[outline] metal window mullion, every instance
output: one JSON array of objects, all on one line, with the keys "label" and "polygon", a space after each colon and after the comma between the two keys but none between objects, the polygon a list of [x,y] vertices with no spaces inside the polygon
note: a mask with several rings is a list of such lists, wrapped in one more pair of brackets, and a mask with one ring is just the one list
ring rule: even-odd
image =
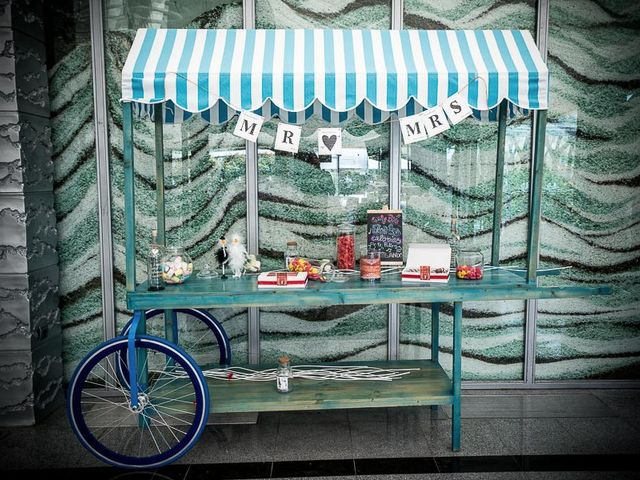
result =
[{"label": "metal window mullion", "polygon": [[[392,121],[390,125],[389,178],[389,205],[391,209],[400,209],[401,172],[401,162],[400,155],[401,135],[399,123]],[[389,360],[394,360],[398,359],[400,338],[400,305],[395,303],[388,306],[388,324],[387,355]],[[392,0],[391,5],[391,29],[401,29],[403,26],[403,0]]]},{"label": "metal window mullion", "polygon": [[92,79],[94,103],[94,123],[97,187],[99,240],[100,244],[100,258],[103,334],[105,340],[115,337],[116,329],[113,266],[113,247],[112,240],[110,179],[106,85],[105,70],[104,35],[102,4],[101,0],[90,0],[89,5],[92,64]]},{"label": "metal window mullion", "polygon": [[[247,239],[247,250],[249,254],[258,254],[259,248],[258,225],[258,160],[257,143],[247,141],[245,146],[246,156],[246,217]],[[247,309],[248,320],[247,324],[248,352],[248,360],[250,364],[257,364],[260,360],[260,313],[258,308],[252,307]],[[255,0],[243,0],[243,28],[248,29],[255,28]]]},{"label": "metal window mullion", "polygon": [[[538,308],[539,303],[537,299],[534,299],[525,301],[525,335],[524,376],[524,381],[527,386],[535,386],[536,350],[537,346],[536,333],[539,313]],[[548,41],[549,15],[549,0],[538,0],[537,5],[536,42],[543,59],[547,61]],[[539,120],[538,115],[534,114],[533,119],[531,137],[531,154],[530,161],[532,166],[531,171],[530,186],[533,187],[534,162],[537,154],[536,135]],[[539,250],[536,248],[535,268],[537,268],[539,259]],[[538,211],[537,218],[533,220],[541,223],[541,216]],[[530,206],[532,201],[533,188],[530,188]],[[540,155],[540,162],[544,163],[544,155]],[[531,215],[531,208],[528,213]]]}]

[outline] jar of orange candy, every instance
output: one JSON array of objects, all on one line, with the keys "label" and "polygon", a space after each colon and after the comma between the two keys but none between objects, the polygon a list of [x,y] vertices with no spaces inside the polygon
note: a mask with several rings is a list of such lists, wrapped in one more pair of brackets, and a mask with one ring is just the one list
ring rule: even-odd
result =
[{"label": "jar of orange candy", "polygon": [[483,270],[484,258],[481,252],[477,250],[464,250],[459,252],[456,259],[456,278],[464,280],[478,280],[483,278]]},{"label": "jar of orange candy", "polygon": [[355,225],[348,223],[344,223],[338,226],[338,230],[336,247],[337,267],[339,269],[347,269],[351,270],[355,269]]}]

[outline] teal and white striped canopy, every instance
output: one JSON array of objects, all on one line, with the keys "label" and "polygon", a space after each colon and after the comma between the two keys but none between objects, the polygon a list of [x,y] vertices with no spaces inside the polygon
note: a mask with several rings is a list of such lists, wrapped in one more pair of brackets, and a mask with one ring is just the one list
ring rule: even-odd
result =
[{"label": "teal and white striped canopy", "polygon": [[527,110],[547,109],[549,73],[530,33],[525,30],[322,30],[229,30],[139,29],[122,72],[122,100],[135,102],[139,115],[151,114],[154,105],[163,104],[166,122],[182,121],[197,111],[210,123],[223,123],[241,110],[252,111],[268,118],[276,116],[289,123],[303,123],[315,114],[332,123],[340,123],[355,114],[368,123],[380,123],[391,116],[407,116],[437,105],[459,91],[475,111],[489,111],[481,117],[492,119],[496,106],[504,99],[510,100],[512,112],[516,108]]}]

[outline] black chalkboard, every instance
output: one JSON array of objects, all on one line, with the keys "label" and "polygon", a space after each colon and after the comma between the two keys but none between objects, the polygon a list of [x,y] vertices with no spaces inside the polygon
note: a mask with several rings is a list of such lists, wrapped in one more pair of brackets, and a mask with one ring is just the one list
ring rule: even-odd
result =
[{"label": "black chalkboard", "polygon": [[403,265],[402,215],[401,210],[369,210],[367,213],[367,247],[368,251],[377,251],[381,252],[381,260],[384,265]]}]

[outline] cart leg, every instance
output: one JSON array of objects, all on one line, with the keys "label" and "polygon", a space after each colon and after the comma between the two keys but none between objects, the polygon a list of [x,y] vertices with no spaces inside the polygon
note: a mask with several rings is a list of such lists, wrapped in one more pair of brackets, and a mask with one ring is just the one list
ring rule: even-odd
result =
[{"label": "cart leg", "polygon": [[[431,360],[436,363],[439,363],[439,323],[440,303],[433,303],[431,308],[432,308],[431,336]],[[430,407],[434,415],[438,409],[438,405],[434,405]]]},{"label": "cart leg", "polygon": [[452,419],[452,451],[459,451],[461,444],[461,421],[460,417],[461,413],[461,347],[462,321],[462,302],[454,302],[454,309],[453,349],[453,390]]},{"label": "cart leg", "polygon": [[[179,345],[178,331],[177,318],[177,314],[175,310],[169,309],[164,311],[165,333],[166,339],[175,345]],[[169,357],[168,364],[172,366],[174,365],[174,360]]]}]

